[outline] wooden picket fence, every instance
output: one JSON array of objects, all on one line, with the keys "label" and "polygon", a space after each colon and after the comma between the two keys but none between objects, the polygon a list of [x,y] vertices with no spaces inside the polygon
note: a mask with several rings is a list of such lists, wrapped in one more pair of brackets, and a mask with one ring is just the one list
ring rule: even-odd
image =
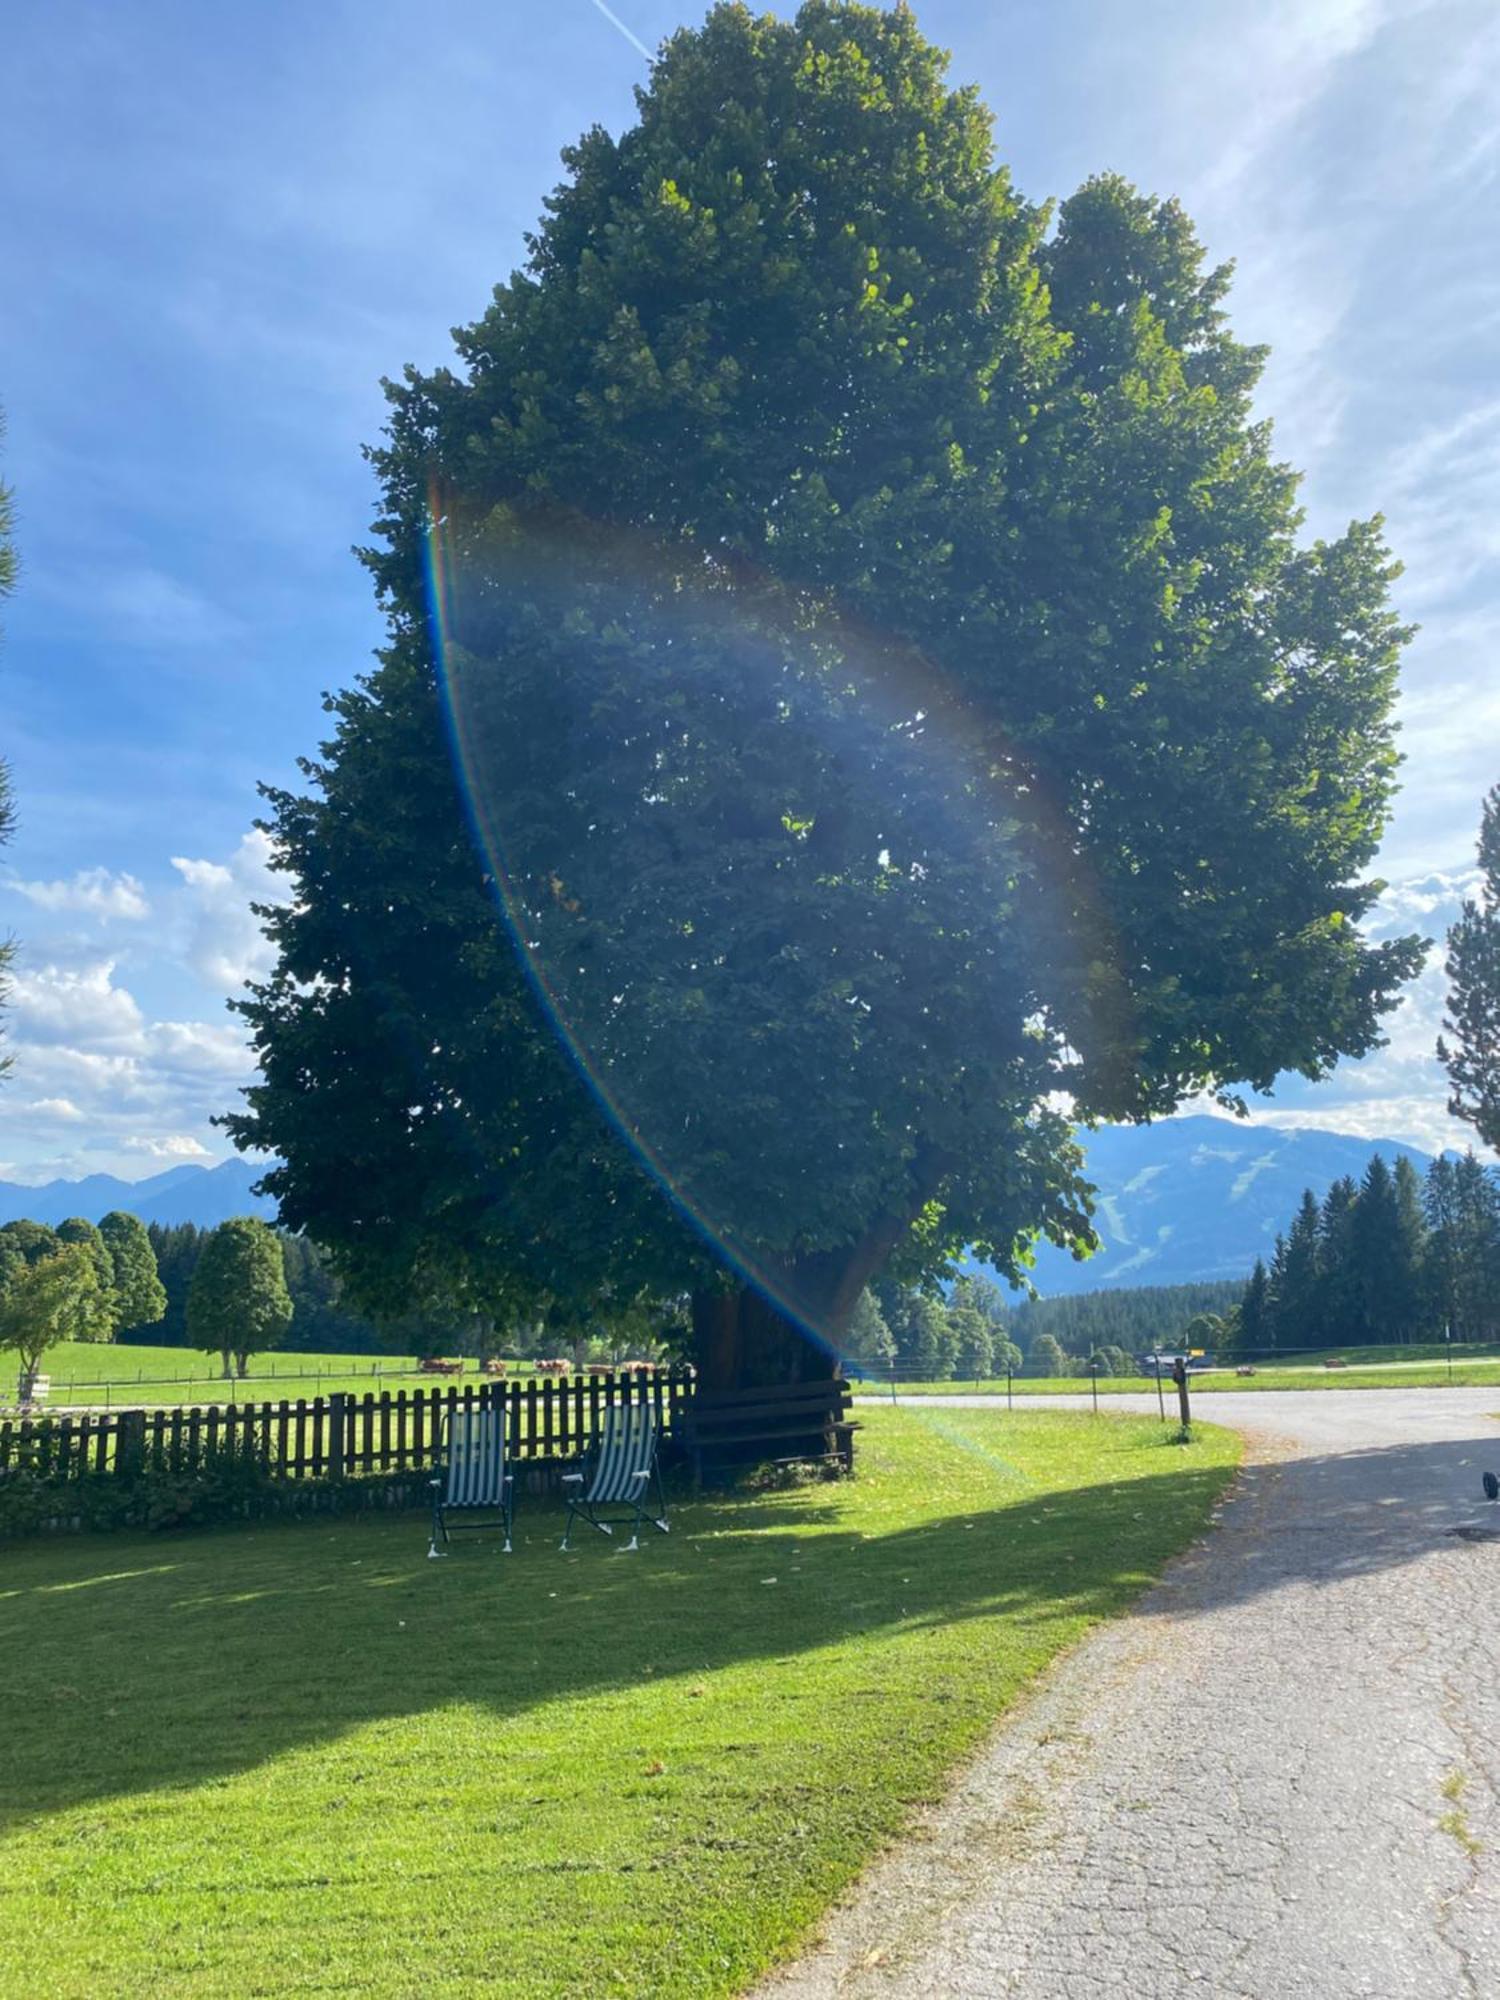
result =
[{"label": "wooden picket fence", "polygon": [[579,1456],[595,1442],[611,1405],[654,1407],[661,1433],[669,1439],[693,1393],[691,1371],[622,1372],[451,1386],[242,1404],[59,1413],[0,1421],[0,1476],[20,1466],[55,1480],[155,1468],[185,1472],[222,1451],[253,1453],[277,1476],[331,1478],[426,1469],[437,1459],[445,1420],[455,1409],[506,1407],[512,1457],[539,1465]]}]

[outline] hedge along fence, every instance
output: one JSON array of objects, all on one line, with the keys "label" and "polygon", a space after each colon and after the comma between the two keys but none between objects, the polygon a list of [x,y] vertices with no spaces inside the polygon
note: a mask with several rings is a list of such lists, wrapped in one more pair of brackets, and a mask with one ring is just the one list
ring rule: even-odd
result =
[{"label": "hedge along fence", "polygon": [[[306,1400],[60,1414],[0,1421],[0,1502],[12,1481],[44,1486],[57,1507],[51,1518],[62,1526],[72,1519],[66,1502],[69,1485],[195,1478],[234,1464],[257,1473],[261,1487],[303,1480],[331,1484],[383,1475],[394,1494],[410,1491],[399,1475],[426,1476],[439,1455],[445,1420],[456,1410],[504,1407],[511,1458],[539,1475],[536,1483],[596,1442],[609,1407],[651,1406],[663,1435],[669,1439],[692,1395],[690,1371],[626,1373],[492,1382],[426,1390],[334,1395]],[[0,1533],[6,1528],[5,1509],[0,1504]]]}]

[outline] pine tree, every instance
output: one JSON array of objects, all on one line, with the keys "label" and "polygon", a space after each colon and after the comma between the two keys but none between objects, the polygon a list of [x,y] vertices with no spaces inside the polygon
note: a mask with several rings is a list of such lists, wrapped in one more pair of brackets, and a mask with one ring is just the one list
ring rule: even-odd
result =
[{"label": "pine tree", "polygon": [[1500,1192],[1493,1172],[1484,1166],[1470,1150],[1456,1163],[1454,1171],[1454,1198],[1457,1227],[1457,1336],[1470,1340],[1490,1339],[1500,1318]]},{"label": "pine tree", "polygon": [[1428,1317],[1437,1332],[1461,1338],[1460,1279],[1462,1229],[1455,1163],[1445,1155],[1431,1161],[1423,1186],[1424,1215],[1429,1231],[1425,1276]]},{"label": "pine tree", "polygon": [[1321,1210],[1319,1254],[1320,1280],[1319,1320],[1328,1343],[1352,1342],[1362,1327],[1363,1300],[1358,1282],[1354,1227],[1358,1188],[1352,1177],[1344,1176],[1334,1182],[1326,1194]]},{"label": "pine tree", "polygon": [[1393,1243],[1394,1293],[1390,1303],[1398,1339],[1408,1343],[1422,1338],[1428,1328],[1425,1262],[1427,1249],[1427,1228],[1423,1210],[1421,1181],[1411,1161],[1404,1154],[1397,1159],[1392,1177],[1396,1230]]},{"label": "pine tree", "polygon": [[1305,1190],[1286,1242],[1286,1252],[1277,1284],[1278,1345],[1285,1351],[1307,1350],[1320,1344],[1322,1292],[1321,1241],[1321,1212],[1315,1196],[1311,1189]]},{"label": "pine tree", "polygon": [[1279,1233],[1275,1240],[1271,1262],[1269,1267],[1266,1305],[1267,1351],[1276,1352],[1287,1344],[1285,1336],[1287,1331],[1282,1314],[1282,1300],[1288,1256],[1287,1239]]},{"label": "pine tree", "polygon": [[1390,1343],[1400,1338],[1403,1322],[1403,1269],[1398,1248],[1398,1213],[1392,1173],[1381,1155],[1373,1155],[1362,1181],[1354,1210],[1353,1237],[1359,1306],[1359,1337],[1373,1343]]},{"label": "pine tree", "polygon": [[1251,1360],[1273,1345],[1272,1308],[1269,1277],[1263,1259],[1257,1258],[1238,1309],[1238,1324],[1236,1338],[1236,1353]]},{"label": "pine tree", "polygon": [[1452,1042],[1439,1038],[1436,1053],[1448,1072],[1452,1088],[1448,1108],[1453,1115],[1471,1124],[1485,1143],[1500,1149],[1500,789],[1497,785],[1484,800],[1479,848],[1482,885],[1478,898],[1464,902],[1458,923],[1447,933],[1448,1016],[1443,1024]]},{"label": "pine tree", "polygon": [[132,1330],[130,1338],[147,1338],[151,1344],[186,1346],[190,1344],[186,1323],[186,1304],[193,1274],[209,1233],[192,1224],[166,1225],[148,1224],[148,1238],[157,1261],[158,1275],[167,1299],[160,1322],[140,1337]]}]

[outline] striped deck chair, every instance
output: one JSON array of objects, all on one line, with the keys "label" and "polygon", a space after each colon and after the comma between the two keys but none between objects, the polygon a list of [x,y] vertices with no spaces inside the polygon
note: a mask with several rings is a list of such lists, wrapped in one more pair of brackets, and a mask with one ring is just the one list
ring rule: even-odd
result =
[{"label": "striped deck chair", "polygon": [[[570,1505],[561,1550],[566,1552],[574,1519],[578,1514],[603,1534],[612,1535],[612,1525],[598,1517],[601,1507],[628,1507],[632,1534],[626,1550],[639,1549],[639,1529],[646,1518],[662,1533],[670,1532],[657,1456],[656,1418],[650,1406],[612,1406],[606,1410],[603,1434],[578,1472],[563,1475],[562,1484]],[[646,1511],[653,1481],[659,1513],[649,1518]]]},{"label": "striped deck chair", "polygon": [[[444,1434],[446,1458],[445,1472],[432,1480],[433,1512],[429,1559],[446,1554],[437,1544],[450,1540],[449,1510],[472,1509],[500,1513],[505,1535],[503,1553],[510,1554],[513,1513],[513,1477],[506,1467],[506,1412],[503,1405],[456,1409],[448,1418]],[[452,1530],[494,1528],[496,1522],[489,1520],[453,1522]]]}]

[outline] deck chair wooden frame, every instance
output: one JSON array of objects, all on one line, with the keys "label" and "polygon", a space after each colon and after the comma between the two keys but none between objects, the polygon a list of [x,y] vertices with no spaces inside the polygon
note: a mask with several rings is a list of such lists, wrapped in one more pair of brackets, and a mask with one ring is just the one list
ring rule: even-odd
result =
[{"label": "deck chair wooden frame", "polygon": [[[604,1535],[611,1536],[615,1525],[631,1524],[632,1534],[625,1551],[638,1550],[640,1528],[646,1520],[664,1534],[670,1532],[660,1472],[655,1411],[648,1405],[612,1405],[606,1410],[602,1434],[578,1471],[562,1475],[562,1486],[568,1501],[568,1516],[560,1549],[567,1552],[574,1519],[579,1516]],[[600,1508],[621,1507],[629,1511],[609,1522],[599,1517]],[[654,1483],[658,1513],[653,1516],[646,1513]]]},{"label": "deck chair wooden frame", "polygon": [[[443,1431],[444,1471],[432,1479],[433,1507],[429,1560],[443,1556],[453,1531],[504,1528],[503,1554],[511,1554],[515,1483],[507,1465],[507,1410],[501,1402],[490,1406],[457,1409],[448,1416]],[[449,1511],[470,1509],[499,1514],[500,1519],[449,1521]]]}]

